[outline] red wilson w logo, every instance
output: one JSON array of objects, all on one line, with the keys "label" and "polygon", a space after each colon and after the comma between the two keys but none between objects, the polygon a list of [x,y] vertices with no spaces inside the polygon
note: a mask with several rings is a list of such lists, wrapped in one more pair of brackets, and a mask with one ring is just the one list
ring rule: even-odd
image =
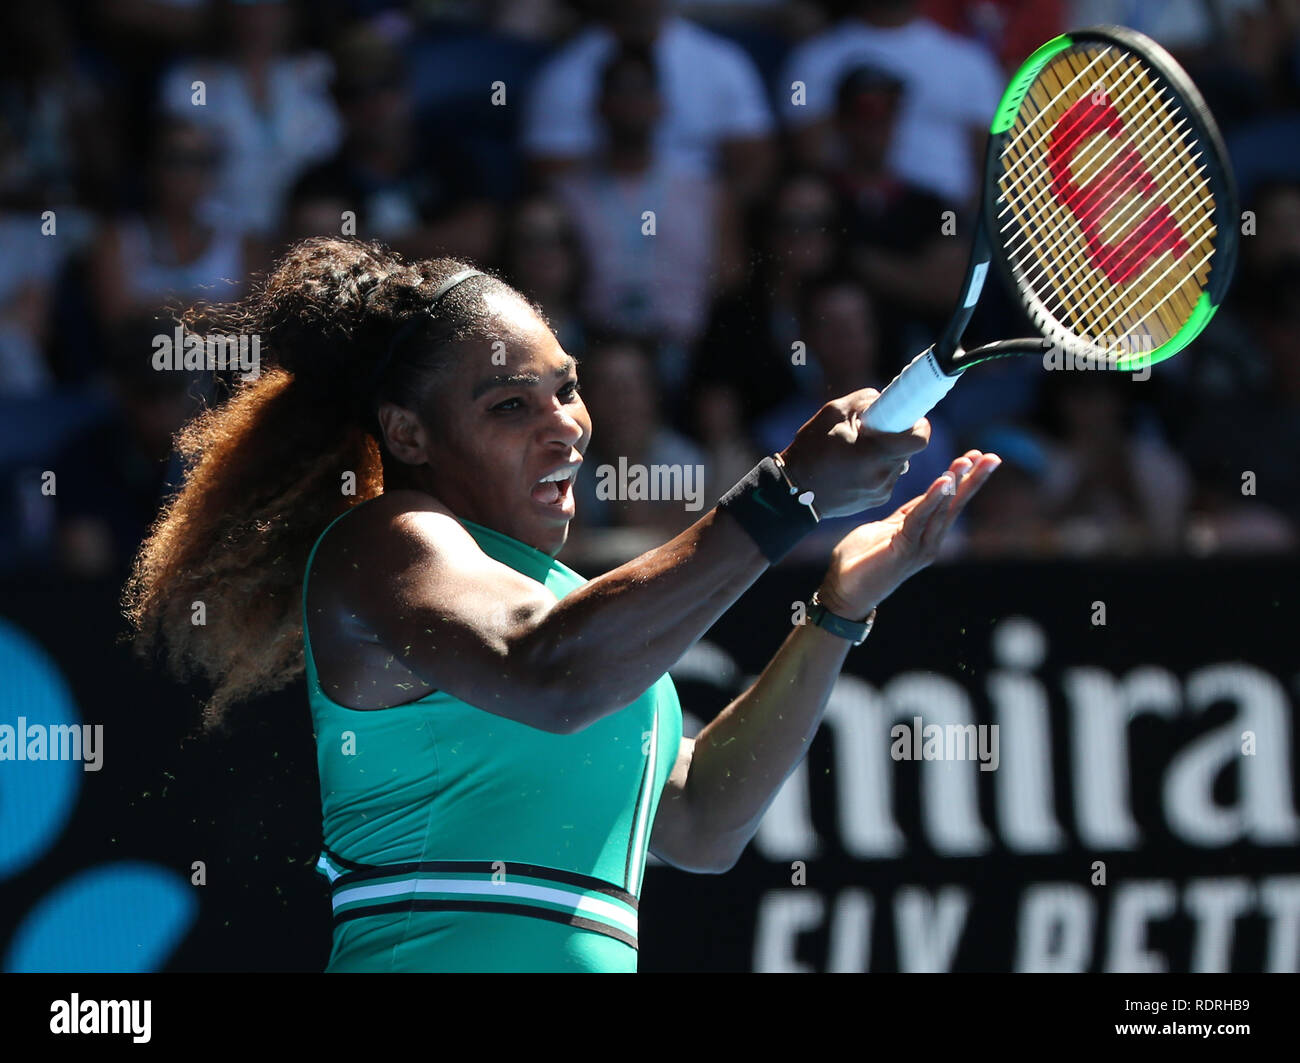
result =
[{"label": "red wilson w logo", "polygon": [[[1097,103],[1093,96],[1085,96],[1064,112],[1054,125],[1049,138],[1048,159],[1052,192],[1075,216],[1085,239],[1087,259],[1114,284],[1124,283],[1141,272],[1156,258],[1168,252],[1180,259],[1190,248],[1168,206],[1159,201],[1121,238],[1108,243],[1107,216],[1121,201],[1130,196],[1148,199],[1157,193],[1156,182],[1127,138],[1121,116],[1108,99]],[[1072,173],[1075,153],[1087,139],[1100,135],[1122,140],[1110,165],[1080,186]]]}]

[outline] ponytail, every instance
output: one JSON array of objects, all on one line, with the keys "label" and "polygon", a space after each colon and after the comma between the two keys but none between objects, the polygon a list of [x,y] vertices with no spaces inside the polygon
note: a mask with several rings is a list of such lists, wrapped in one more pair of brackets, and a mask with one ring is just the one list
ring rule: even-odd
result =
[{"label": "ponytail", "polygon": [[[376,243],[317,237],[293,246],[262,285],[236,304],[193,306],[182,318],[187,326],[208,336],[258,336],[263,366],[235,384],[227,401],[204,411],[181,430],[175,443],[187,470],[182,488],[167,502],[139,550],[122,601],[140,653],[160,653],[176,678],[202,677],[213,689],[202,713],[205,730],[222,725],[228,709],[242,700],[287,686],[303,669],[301,594],[307,558],[316,539],[335,516],[383,492],[383,467],[375,411],[380,400],[412,404],[457,340],[490,335],[491,320],[481,295],[486,285],[509,286],[487,274],[457,284],[429,315],[429,295],[447,278],[471,265],[449,257],[409,265]],[[196,602],[204,603],[204,624],[192,622]],[[400,331],[404,336],[398,350],[389,350]]]}]

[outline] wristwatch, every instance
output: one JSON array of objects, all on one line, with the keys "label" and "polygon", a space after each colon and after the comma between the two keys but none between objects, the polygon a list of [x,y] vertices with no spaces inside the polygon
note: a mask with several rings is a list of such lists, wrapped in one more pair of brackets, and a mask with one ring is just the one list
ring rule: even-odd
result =
[{"label": "wristwatch", "polygon": [[878,610],[874,607],[869,614],[860,622],[850,620],[829,611],[820,600],[819,592],[814,592],[807,615],[808,619],[814,624],[837,636],[850,640],[854,646],[862,645],[873,627]]}]

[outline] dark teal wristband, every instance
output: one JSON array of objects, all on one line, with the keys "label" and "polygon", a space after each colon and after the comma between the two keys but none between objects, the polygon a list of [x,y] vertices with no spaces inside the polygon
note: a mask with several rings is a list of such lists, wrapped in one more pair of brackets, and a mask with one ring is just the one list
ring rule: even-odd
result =
[{"label": "dark teal wristband", "polygon": [[718,508],[730,514],[751,537],[771,564],[775,564],[787,555],[819,522],[810,505],[798,502],[771,456],[765,458],[718,502]]}]

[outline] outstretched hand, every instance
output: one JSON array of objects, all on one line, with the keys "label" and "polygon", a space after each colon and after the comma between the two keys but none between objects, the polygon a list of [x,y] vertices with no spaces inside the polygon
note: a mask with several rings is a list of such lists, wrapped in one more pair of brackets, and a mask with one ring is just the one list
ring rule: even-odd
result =
[{"label": "outstretched hand", "polygon": [[819,590],[820,601],[833,613],[858,621],[914,573],[926,567],[937,557],[944,537],[955,519],[1002,461],[995,455],[972,450],[953,461],[946,473],[934,481],[926,492],[910,500],[885,519],[857,526],[832,551],[830,568]]}]

